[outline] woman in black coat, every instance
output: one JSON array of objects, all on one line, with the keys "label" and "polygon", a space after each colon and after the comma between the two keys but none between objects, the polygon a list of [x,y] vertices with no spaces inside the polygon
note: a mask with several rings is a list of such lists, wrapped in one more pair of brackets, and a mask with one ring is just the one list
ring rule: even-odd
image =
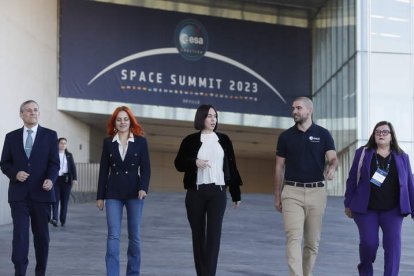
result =
[{"label": "woman in black coat", "polygon": [[216,132],[218,121],[216,109],[210,105],[201,105],[197,110],[194,122],[194,128],[199,131],[189,135],[183,139],[175,160],[175,166],[177,170],[184,173],[183,185],[187,191],[185,201],[188,219],[192,232],[193,250],[195,266],[198,276],[215,276],[220,244],[222,223],[226,205],[226,190],[228,186],[234,206],[239,207],[241,200],[240,186],[242,182],[236,164],[232,143],[228,136],[222,133]]},{"label": "woman in black coat", "polygon": [[[67,139],[63,137],[58,139],[60,166],[59,174],[58,178],[54,187],[56,199],[56,202],[52,204],[53,214],[51,224],[56,227],[58,226],[58,217],[62,226],[65,226],[66,221],[68,206],[72,186],[77,184],[77,175],[76,168],[73,156],[67,149]],[[60,216],[59,213],[59,202],[60,204]]]}]

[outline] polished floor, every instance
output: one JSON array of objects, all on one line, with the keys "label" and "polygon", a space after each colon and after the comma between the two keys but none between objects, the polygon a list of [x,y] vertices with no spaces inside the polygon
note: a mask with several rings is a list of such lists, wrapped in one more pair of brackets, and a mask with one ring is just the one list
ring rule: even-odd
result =
[{"label": "polished floor", "polygon": [[[272,195],[248,194],[243,196],[242,207],[233,209],[229,200],[223,226],[222,241],[217,276],[281,276],[288,275],[285,253],[285,243],[281,215],[274,210]],[[184,205],[184,193],[151,193],[146,200],[142,225],[142,265],[141,276],[194,276],[190,230],[186,217]],[[102,276],[106,274],[104,261],[106,241],[106,222],[104,212],[98,211],[94,203],[70,204],[67,224],[63,227],[50,226],[51,240],[47,276],[84,276],[91,275]],[[358,259],[358,239],[356,227],[353,222],[345,217],[342,206],[343,198],[330,196],[324,220],[320,250],[313,276],[348,276],[357,275],[356,266]],[[403,225],[403,245],[400,276],[414,276],[414,221],[410,218],[406,218]],[[13,267],[10,259],[11,251],[12,225],[0,226],[0,276],[13,276]],[[127,241],[126,228],[124,223],[121,250],[121,275],[125,275],[126,259],[126,245]],[[383,275],[383,252],[381,247],[378,252],[374,275]],[[30,261],[27,275],[34,275],[34,256],[33,243],[30,245]]]}]

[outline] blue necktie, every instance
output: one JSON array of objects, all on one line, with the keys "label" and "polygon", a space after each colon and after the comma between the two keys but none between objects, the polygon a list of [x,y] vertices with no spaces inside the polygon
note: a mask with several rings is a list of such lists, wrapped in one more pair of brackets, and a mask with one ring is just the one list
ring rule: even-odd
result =
[{"label": "blue necktie", "polygon": [[31,135],[33,132],[33,130],[29,129],[27,130],[28,134],[25,144],[25,147],[24,148],[27,156],[29,159],[32,150],[33,144],[33,139]]}]

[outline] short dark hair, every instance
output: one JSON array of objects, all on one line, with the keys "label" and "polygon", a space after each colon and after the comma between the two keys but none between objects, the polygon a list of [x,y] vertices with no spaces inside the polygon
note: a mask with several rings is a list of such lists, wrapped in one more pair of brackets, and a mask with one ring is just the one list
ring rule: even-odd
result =
[{"label": "short dark hair", "polygon": [[205,128],[204,123],[205,120],[208,115],[208,113],[211,107],[216,113],[217,117],[216,116],[217,120],[214,130],[214,132],[217,128],[218,124],[218,114],[216,109],[211,105],[207,104],[203,104],[198,107],[195,115],[194,124],[194,128],[197,130],[202,130]]},{"label": "short dark hair", "polygon": [[403,153],[403,150],[399,147],[397,139],[393,126],[390,122],[386,121],[381,121],[377,123],[373,129],[372,133],[366,145],[364,145],[368,148],[370,148],[377,149],[377,145],[375,141],[375,131],[379,126],[388,125],[388,126],[390,129],[391,140],[390,145],[391,150],[393,150],[400,154],[401,153]]}]

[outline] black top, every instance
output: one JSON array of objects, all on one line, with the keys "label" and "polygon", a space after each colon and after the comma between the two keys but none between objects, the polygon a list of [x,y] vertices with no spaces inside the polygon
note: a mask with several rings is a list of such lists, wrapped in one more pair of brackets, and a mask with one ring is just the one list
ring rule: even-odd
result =
[{"label": "black top", "polygon": [[324,177],[323,173],[325,168],[325,153],[330,150],[335,150],[334,140],[328,130],[313,123],[306,132],[299,130],[296,125],[283,132],[278,139],[276,155],[285,158],[285,179],[287,180],[301,182],[314,182],[323,181]]},{"label": "black top", "polygon": [[[370,183],[371,190],[369,202],[368,209],[375,210],[390,210],[398,206],[400,194],[399,193],[399,181],[396,167],[394,159],[391,159],[390,166],[388,174],[380,188],[379,186]],[[371,160],[370,174],[372,178],[377,168],[376,157],[377,156],[379,168],[386,171],[388,161],[391,156],[391,153],[385,158],[378,154],[374,154]]]}]

